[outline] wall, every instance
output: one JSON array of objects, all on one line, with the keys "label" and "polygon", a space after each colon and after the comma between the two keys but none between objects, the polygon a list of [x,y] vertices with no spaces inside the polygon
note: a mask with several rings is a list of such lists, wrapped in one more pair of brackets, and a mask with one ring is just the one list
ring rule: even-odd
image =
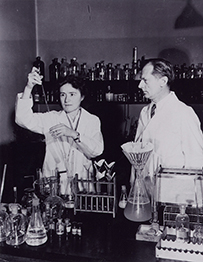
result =
[{"label": "wall", "polygon": [[[103,60],[107,63],[109,62],[118,63],[131,63],[132,59],[132,50],[134,46],[138,46],[138,57],[145,55],[147,58],[161,56],[171,60],[172,63],[177,63],[181,64],[185,61],[187,64],[203,62],[203,50],[202,46],[203,36],[203,32],[202,27],[196,27],[185,29],[174,29],[175,21],[186,5],[186,1],[180,0],[86,0],[37,0],[38,6],[38,46],[39,54],[45,62],[47,68],[53,58],[66,56],[68,60],[75,56],[78,58],[79,63],[87,62],[88,67],[94,66],[96,62]],[[192,5],[203,17],[203,7],[202,0],[193,0]],[[48,79],[48,70],[45,78]]]},{"label": "wall", "polygon": [[14,124],[13,113],[14,111],[15,99],[17,92],[22,91],[26,82],[27,74],[30,69],[31,62],[36,53],[35,46],[35,13],[34,0],[1,0],[0,3],[0,71],[1,78],[0,85],[0,145],[11,141],[14,139],[13,128]]}]

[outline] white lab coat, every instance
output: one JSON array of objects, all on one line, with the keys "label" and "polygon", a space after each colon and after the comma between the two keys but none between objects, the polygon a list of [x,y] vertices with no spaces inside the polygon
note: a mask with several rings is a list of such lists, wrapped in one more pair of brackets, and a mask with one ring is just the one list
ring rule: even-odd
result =
[{"label": "white lab coat", "polygon": [[16,122],[17,124],[34,132],[42,134],[45,136],[46,150],[43,168],[43,176],[51,176],[53,171],[57,168],[60,171],[68,170],[69,175],[73,175],[78,174],[78,178],[87,178],[87,171],[91,166],[91,159],[101,154],[102,154],[104,146],[102,133],[101,132],[101,124],[98,117],[86,111],[85,109],[81,108],[81,114],[77,130],[80,134],[81,143],[85,149],[83,153],[76,143],[70,138],[57,139],[53,138],[49,132],[50,128],[60,123],[62,123],[69,127],[71,126],[66,115],[65,111],[52,111],[44,113],[33,113],[32,109],[33,103],[32,98],[28,99],[21,99],[22,94],[18,94],[16,102]]},{"label": "white lab coat", "polygon": [[[182,102],[177,98],[174,92],[170,92],[166,97],[156,104],[156,110],[155,115],[151,119],[150,114],[152,103],[143,108],[140,114],[137,132],[136,134],[135,141],[142,139],[143,144],[150,142],[154,145],[154,150],[147,163],[143,172],[143,175],[152,177],[155,171],[159,166],[173,168],[189,168],[202,169],[203,165],[203,137],[199,120],[193,109]],[[182,186],[184,183],[180,180],[178,183],[177,179],[161,179],[159,186],[160,199],[164,202],[178,202],[181,197],[192,190],[193,194],[194,192],[194,183],[189,182],[190,185]],[[132,171],[131,182],[134,178]],[[193,195],[193,201],[194,199],[194,194]]]}]

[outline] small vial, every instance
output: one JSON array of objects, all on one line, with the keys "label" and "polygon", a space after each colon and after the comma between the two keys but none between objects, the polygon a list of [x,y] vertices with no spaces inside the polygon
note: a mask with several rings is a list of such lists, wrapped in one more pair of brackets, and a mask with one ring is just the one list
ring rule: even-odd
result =
[{"label": "small vial", "polygon": [[66,218],[65,220],[66,234],[70,234],[71,232],[71,223],[69,218]]},{"label": "small vial", "polygon": [[78,222],[77,227],[77,234],[80,238],[82,235],[82,223],[80,222]]},{"label": "small vial", "polygon": [[56,234],[59,235],[63,235],[64,233],[65,226],[61,218],[59,218],[56,224]]},{"label": "small vial", "polygon": [[123,185],[121,187],[121,194],[119,202],[119,207],[124,209],[125,208],[127,203],[127,198],[126,187],[127,186]]},{"label": "small vial", "polygon": [[74,237],[77,233],[77,231],[76,222],[73,222],[72,231],[72,235],[74,235]]}]

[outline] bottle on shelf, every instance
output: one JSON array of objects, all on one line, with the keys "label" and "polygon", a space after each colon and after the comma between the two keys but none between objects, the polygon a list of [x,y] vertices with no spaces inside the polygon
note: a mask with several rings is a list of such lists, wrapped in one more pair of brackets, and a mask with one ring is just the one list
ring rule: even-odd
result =
[{"label": "bottle on shelf", "polygon": [[107,91],[105,95],[106,97],[106,101],[110,102],[113,101],[114,97],[114,95],[112,91],[111,92],[111,87],[110,84],[107,88]]},{"label": "bottle on shelf", "polygon": [[121,187],[121,193],[119,201],[119,207],[123,209],[125,209],[127,202],[127,194],[126,187],[127,186],[123,185]]},{"label": "bottle on shelf", "polygon": [[84,78],[85,80],[88,76],[87,69],[87,65],[88,64],[85,63],[81,64],[80,71],[80,76]]},{"label": "bottle on shelf", "polygon": [[61,59],[60,72],[60,79],[62,79],[66,77],[69,73],[69,62],[68,64],[67,59],[68,58],[64,57]]},{"label": "bottle on shelf", "polygon": [[125,80],[129,80],[130,78],[130,73],[129,64],[125,64],[123,67],[123,79]]},{"label": "bottle on shelf", "polygon": [[106,69],[104,63],[104,61],[101,61],[99,64],[99,80],[104,81],[105,79]]},{"label": "bottle on shelf", "polygon": [[59,79],[60,73],[60,65],[62,65],[58,62],[58,58],[54,58],[52,61],[52,64],[49,65],[49,78],[51,83],[57,83]]},{"label": "bottle on shelf", "polygon": [[189,241],[190,231],[189,222],[189,217],[186,213],[186,205],[182,204],[181,203],[179,207],[180,211],[181,212],[176,215],[175,223],[176,221],[176,240],[179,241],[183,242],[187,242]]},{"label": "bottle on shelf", "polygon": [[95,80],[100,80],[100,63],[98,62],[96,63],[95,64]]},{"label": "bottle on shelf", "polygon": [[113,76],[114,72],[113,68],[112,63],[108,63],[106,73],[106,80],[110,80],[109,81],[113,80]]},{"label": "bottle on shelf", "polygon": [[117,81],[122,79],[122,70],[120,66],[120,64],[118,64],[115,66],[114,73],[114,80],[118,80]]},{"label": "bottle on shelf", "polygon": [[132,68],[132,79],[135,80],[136,78],[137,72],[138,74],[137,65],[137,57],[138,59],[137,54],[138,50],[137,52],[137,47],[134,47],[133,49],[133,53]]},{"label": "bottle on shelf", "polygon": [[70,75],[78,75],[79,73],[79,63],[77,62],[77,58],[75,57],[73,57],[70,62],[70,64],[69,68],[70,72],[69,71]]},{"label": "bottle on shelf", "polygon": [[33,205],[31,217],[29,223],[26,234],[26,243],[31,246],[38,246],[44,244],[47,240],[47,235],[42,219],[40,209],[39,200],[38,198],[34,198],[32,202],[32,206]]}]

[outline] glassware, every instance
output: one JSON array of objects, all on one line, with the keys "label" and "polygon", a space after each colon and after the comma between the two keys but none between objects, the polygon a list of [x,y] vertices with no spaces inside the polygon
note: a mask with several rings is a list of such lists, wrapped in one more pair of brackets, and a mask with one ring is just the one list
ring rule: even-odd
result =
[{"label": "glassware", "polygon": [[47,236],[45,228],[43,223],[42,220],[39,204],[39,199],[35,198],[34,198],[32,202],[33,207],[31,216],[29,224],[27,229],[26,236],[26,243],[31,246],[38,246],[44,244],[47,240]]},{"label": "glassware", "polygon": [[6,220],[6,244],[14,246],[20,245],[23,243],[24,243],[26,237],[27,221],[24,215],[20,213],[19,214],[20,205],[16,203],[10,203],[9,205],[9,209],[10,213]]},{"label": "glassware", "polygon": [[45,71],[44,62],[42,61],[40,56],[37,56],[35,61],[33,62],[33,66],[34,66],[39,69],[39,74],[43,76],[43,80],[42,78],[43,82],[45,78]]},{"label": "glassware", "polygon": [[6,240],[6,224],[5,222],[8,216],[8,213],[6,212],[6,208],[1,202],[0,205],[0,242],[2,242]]},{"label": "glassware", "polygon": [[34,192],[34,188],[25,188],[24,190],[24,194],[22,198],[21,203],[22,207],[26,209],[27,211],[27,216],[30,216],[32,212],[32,202],[33,198],[37,198],[37,197]]},{"label": "glassware", "polygon": [[46,219],[48,220],[51,218],[56,219],[61,217],[62,215],[63,210],[64,206],[64,202],[62,198],[57,195],[57,188],[58,186],[57,177],[52,176],[51,178],[50,176],[49,185],[50,194],[44,201],[44,205],[46,208]]},{"label": "glassware", "polygon": [[186,205],[182,204],[180,204],[179,209],[180,209],[180,213],[176,215],[176,220],[175,218],[176,224],[176,240],[179,241],[185,242],[189,242],[190,229],[189,226],[189,216],[185,213],[186,207]]},{"label": "glassware", "polygon": [[68,58],[64,57],[61,59],[60,74],[60,78],[62,79],[66,77],[69,73],[69,62],[68,64],[67,59]]},{"label": "glassware", "polygon": [[153,149],[153,144],[149,143],[143,146],[141,142],[128,142],[121,146],[123,150],[123,152],[126,156],[135,169],[136,171],[136,177],[132,186],[129,193],[126,206],[124,212],[125,217],[130,220],[133,221],[146,221],[150,219],[151,217],[151,206],[149,197],[146,190],[142,175],[142,171]]},{"label": "glassware", "polygon": [[74,186],[74,179],[72,175],[71,176],[67,175],[67,172],[59,172],[60,180],[60,193],[61,199],[63,199],[65,209],[66,208],[74,208],[75,199]]},{"label": "glassware", "polygon": [[63,235],[65,230],[65,225],[62,220],[62,218],[59,218],[56,224],[56,234],[59,235]]},{"label": "glassware", "polygon": [[119,207],[124,209],[126,207],[127,201],[127,196],[126,187],[127,186],[123,185],[121,187],[121,195],[119,201]]}]

